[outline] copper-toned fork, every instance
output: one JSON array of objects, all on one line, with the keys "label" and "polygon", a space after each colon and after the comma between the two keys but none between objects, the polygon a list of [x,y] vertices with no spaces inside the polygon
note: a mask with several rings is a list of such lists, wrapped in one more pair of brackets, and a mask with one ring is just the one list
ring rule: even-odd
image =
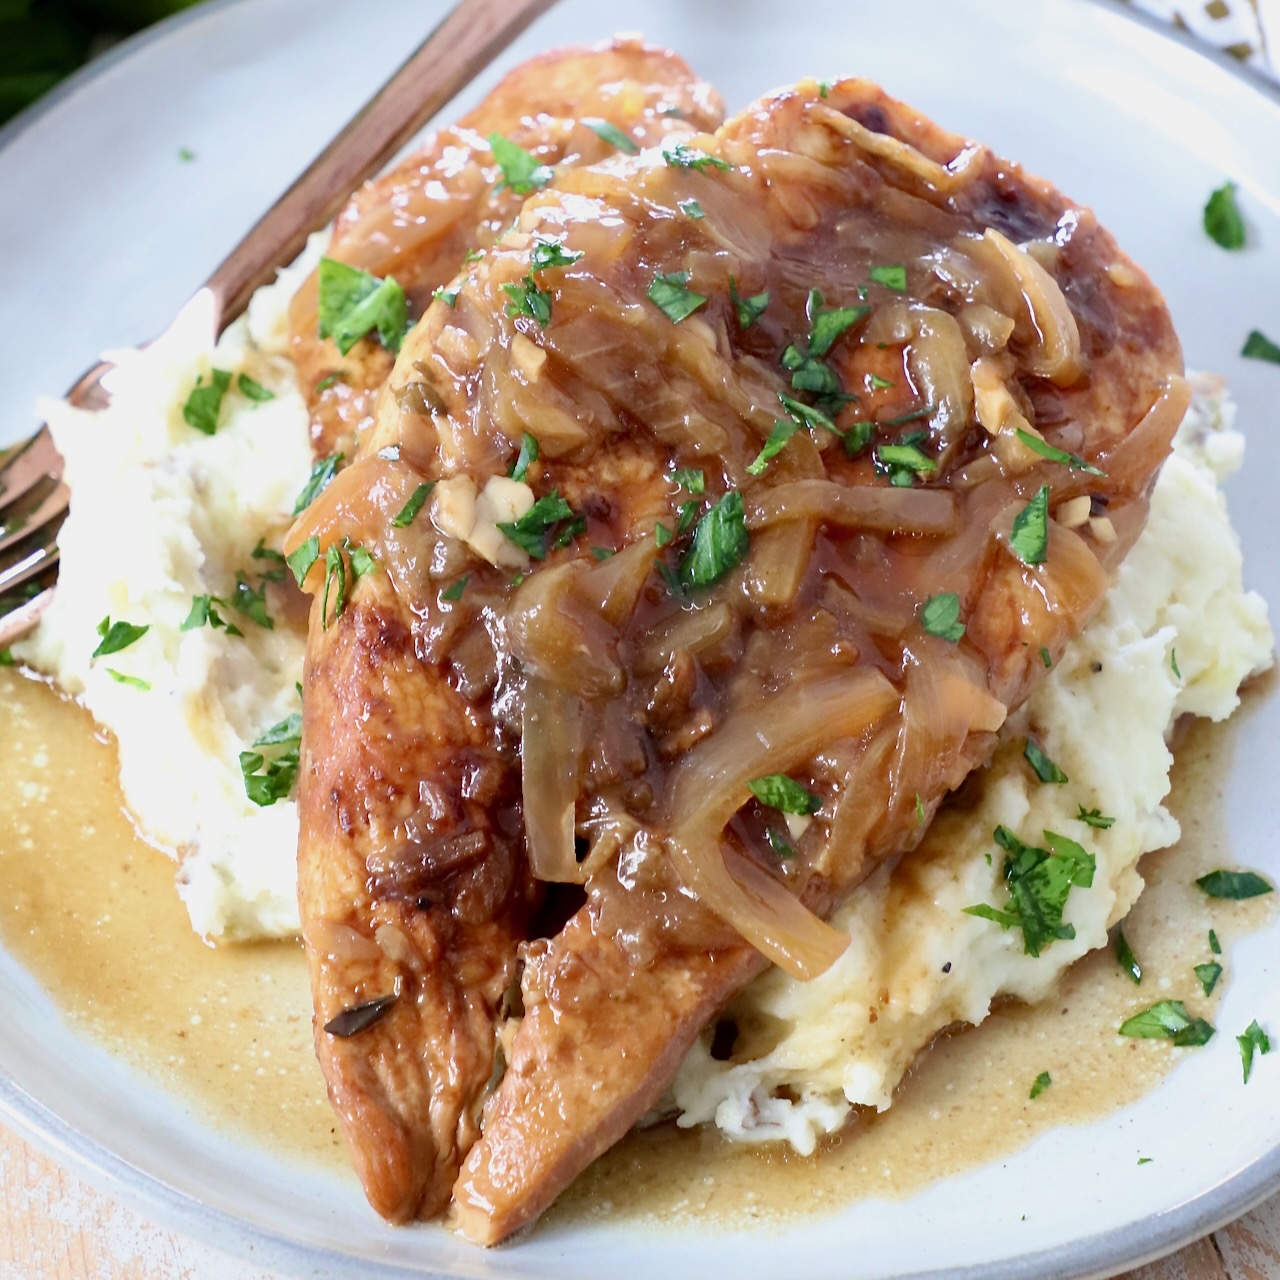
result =
[{"label": "copper-toned fork", "polygon": [[[242,313],[253,293],[300,253],[309,234],[331,220],[355,188],[380,169],[412,136],[556,0],[462,0],[254,226],[210,276],[204,288],[213,296],[218,332]],[[66,515],[71,494],[62,479],[63,462],[45,425],[35,435],[0,455],[0,646],[6,646],[33,627],[52,597],[58,562],[57,534]],[[101,381],[112,365],[102,361],[87,371],[64,396],[76,407],[99,409],[110,399]]]}]

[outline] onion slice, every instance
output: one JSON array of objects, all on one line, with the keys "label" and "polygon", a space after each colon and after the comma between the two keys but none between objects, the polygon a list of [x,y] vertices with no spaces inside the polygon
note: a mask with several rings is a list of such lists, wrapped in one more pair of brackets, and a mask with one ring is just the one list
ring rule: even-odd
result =
[{"label": "onion slice", "polygon": [[529,674],[525,687],[521,747],[523,806],[530,868],[539,880],[567,883],[583,883],[584,875],[575,855],[575,806],[578,793],[582,742],[582,705],[580,700],[545,679]]},{"label": "onion slice", "polygon": [[955,497],[947,490],[865,485],[844,485],[831,481],[814,479],[779,484],[763,492],[750,495],[747,500],[747,524],[753,529],[804,519],[816,519],[829,524],[886,532],[937,535],[951,533],[956,527]]}]

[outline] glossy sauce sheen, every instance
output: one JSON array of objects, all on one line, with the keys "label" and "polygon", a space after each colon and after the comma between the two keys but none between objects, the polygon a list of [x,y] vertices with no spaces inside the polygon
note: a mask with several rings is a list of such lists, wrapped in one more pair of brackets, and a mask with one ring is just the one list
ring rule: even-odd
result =
[{"label": "glossy sauce sheen", "polygon": [[[1158,1083],[1177,1057],[1163,1042],[1122,1040],[1111,1033],[1123,1018],[1157,998],[1182,998],[1211,1018],[1231,974],[1231,942],[1269,918],[1270,901],[1211,902],[1192,885],[1196,875],[1234,861],[1222,838],[1220,779],[1230,760],[1230,728],[1197,723],[1179,749],[1171,804],[1185,831],[1180,846],[1148,857],[1142,869],[1151,881],[1124,928],[1148,975],[1139,989],[1122,977],[1109,951],[1094,953],[1072,969],[1056,997],[1037,1008],[1004,1007],[977,1030],[940,1040],[917,1064],[890,1113],[858,1122],[809,1160],[774,1149],[733,1148],[711,1132],[678,1132],[670,1126],[633,1134],[580,1178],[551,1212],[559,1224],[593,1214],[727,1222],[785,1220],[832,1209],[868,1195],[900,1195],[1013,1152],[1046,1128],[1097,1118],[1131,1102]],[[300,948],[286,943],[209,948],[193,935],[173,887],[173,864],[139,838],[121,808],[113,747],[96,736],[88,715],[35,682],[8,670],[0,673],[4,712],[0,769],[9,782],[0,797],[0,942],[43,984],[59,1008],[78,1027],[194,1108],[199,1117],[290,1158],[345,1174],[348,1167],[312,1050],[306,968]],[[1204,1001],[1189,967],[1206,959],[1205,936],[1211,926],[1223,941],[1225,974],[1213,1001]],[[1033,1103],[1027,1099],[1030,1083],[1048,1069],[1054,1085]]]}]

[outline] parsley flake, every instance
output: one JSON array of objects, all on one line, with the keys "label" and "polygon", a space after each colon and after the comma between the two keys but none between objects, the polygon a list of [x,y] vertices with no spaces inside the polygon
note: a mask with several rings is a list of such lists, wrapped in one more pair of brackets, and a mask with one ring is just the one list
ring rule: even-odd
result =
[{"label": "parsley flake", "polygon": [[686,288],[692,274],[687,270],[656,275],[647,292],[648,298],[674,323],[680,323],[706,303],[708,297]]},{"label": "parsley flake", "polygon": [[127,675],[113,668],[105,668],[108,675],[117,683],[144,691],[150,690],[152,686],[148,681],[135,676]]},{"label": "parsley flake", "polygon": [[254,750],[240,752],[239,761],[247,797],[257,805],[264,808],[289,795],[297,775],[302,724],[300,713],[293,713],[269,729],[253,743]]},{"label": "parsley flake", "polygon": [[392,277],[381,279],[367,272],[324,256],[318,266],[318,303],[319,337],[333,339],[340,353],[345,356],[364,337],[375,329],[386,350],[397,353],[408,327],[407,301],[404,291]]},{"label": "parsley flake", "polygon": [[243,372],[238,375],[236,386],[239,392],[252,401],[260,403],[273,400],[276,394]]},{"label": "parsley flake", "polygon": [[954,593],[944,593],[929,598],[923,605],[919,612],[922,627],[927,633],[954,643],[959,641],[965,633],[965,625],[959,621],[960,613],[960,604],[958,596]]},{"label": "parsley flake", "polygon": [[[523,549],[534,559],[545,560],[548,549],[548,538],[562,522],[568,521],[570,530],[576,526],[579,520],[569,505],[559,494],[557,489],[550,494],[538,499],[528,511],[516,521],[499,523],[498,527],[507,539]],[[556,540],[552,546],[564,545],[562,541]]]},{"label": "parsley flake", "polygon": [[1240,1049],[1244,1083],[1248,1083],[1252,1072],[1255,1055],[1261,1056],[1268,1054],[1271,1050],[1269,1038],[1255,1019],[1241,1036],[1236,1037]]},{"label": "parsley flake", "polygon": [[403,528],[411,525],[434,488],[434,482],[426,482],[418,484],[413,493],[399,512],[392,520],[392,526],[399,528]]},{"label": "parsley flake", "polygon": [[655,528],[655,536],[656,544],[659,549],[663,548],[671,542],[675,536],[672,530],[662,523],[658,522]]},{"label": "parsley flake", "polygon": [[182,415],[186,424],[207,435],[213,435],[216,431],[222,402],[231,382],[231,373],[216,368],[211,370],[210,381],[206,384],[201,374],[183,406]]},{"label": "parsley flake", "polygon": [[770,304],[770,294],[767,290],[750,297],[744,298],[739,295],[736,280],[731,276],[729,280],[729,288],[730,298],[735,310],[738,323],[740,329],[748,329],[757,321]]},{"label": "parsley flake", "polygon": [[731,490],[709,509],[694,529],[692,544],[679,563],[679,582],[686,587],[704,587],[712,585],[739,564],[748,552],[749,540],[742,496],[738,490]]},{"label": "parsley flake", "polygon": [[459,290],[446,290],[442,285],[433,292],[432,297],[441,301],[451,308],[455,307],[459,294]]},{"label": "parsley flake", "polygon": [[514,480],[523,482],[527,475],[529,466],[539,458],[540,448],[536,437],[526,431],[522,435],[521,446],[517,457],[514,461],[508,475]]},{"label": "parsley flake", "polygon": [[1217,962],[1207,962],[1193,966],[1193,971],[1200,982],[1206,997],[1211,995],[1223,971],[1222,965]]},{"label": "parsley flake", "polygon": [[1051,653],[1046,646],[1040,646],[1039,652],[1043,665],[1047,669],[1052,668],[1053,664]]},{"label": "parsley flake", "polygon": [[772,774],[749,780],[746,785],[761,803],[785,813],[800,815],[812,815],[820,810],[822,802],[820,797],[812,793],[792,779],[782,774]]},{"label": "parsley flake", "polygon": [[1082,805],[1078,805],[1077,820],[1097,829],[1108,829],[1114,825],[1115,818],[1101,814],[1100,810],[1096,807],[1086,811]]},{"label": "parsley flake", "polygon": [[312,467],[308,481],[296,500],[292,515],[297,516],[306,509],[332,480],[345,457],[342,453],[336,453],[315,462]]},{"label": "parsley flake", "polygon": [[540,289],[530,273],[520,283],[505,283],[501,286],[509,299],[505,308],[506,315],[512,317],[525,317],[533,319],[543,328],[550,322],[552,311],[552,296],[550,292]]},{"label": "parsley flake", "polygon": [[217,607],[225,603],[213,595],[194,595],[188,616],[180,626],[180,631],[188,631],[197,629],[207,625],[214,630],[224,629],[230,637],[244,635],[235,625],[226,621],[219,613]]},{"label": "parsley flake", "polygon": [[763,475],[771,459],[781,452],[800,427],[799,423],[791,419],[785,420],[776,420],[772,431],[766,442],[754,460],[746,468],[749,474],[756,476]]},{"label": "parsley flake", "polygon": [[[335,542],[328,547],[325,556],[325,581],[322,602],[322,626],[324,630],[344,612],[347,599],[347,589],[348,583],[346,561],[341,543]],[[331,613],[329,603],[332,590],[334,600],[334,605]]]},{"label": "parsley flake", "polygon": [[766,838],[773,852],[781,858],[788,859],[796,856],[796,851],[782,835],[771,828],[766,828]]},{"label": "parsley flake", "polygon": [[243,573],[238,573],[235,589],[229,602],[231,607],[243,616],[247,617],[261,627],[268,630],[274,629],[274,621],[268,613],[265,596],[266,590],[265,583],[261,583],[256,590],[251,586]]},{"label": "parsley flake", "polygon": [[262,571],[261,575],[264,580],[276,582],[283,580],[286,564],[285,556],[279,551],[266,547],[264,538],[260,538],[251,553],[252,560],[267,561],[273,566],[271,569]]},{"label": "parsley flake", "polygon": [[1120,1035],[1132,1038],[1170,1040],[1175,1045],[1185,1047],[1197,1047],[1205,1045],[1216,1031],[1206,1020],[1191,1017],[1182,1001],[1164,1000],[1156,1003],[1126,1020],[1118,1029]]},{"label": "parsley flake", "polygon": [[824,307],[822,294],[816,289],[810,292],[806,308],[810,326],[810,332],[807,344],[809,354],[818,357],[826,356],[837,339],[868,315],[872,309],[868,306],[839,307],[829,308]]},{"label": "parsley flake", "polygon": [[581,123],[592,130],[604,141],[626,155],[637,155],[640,149],[633,139],[615,125],[601,118],[581,118]]},{"label": "parsley flake", "polygon": [[1280,346],[1268,338],[1260,331],[1255,329],[1250,332],[1241,351],[1242,357],[1280,364]]},{"label": "parsley flake", "polygon": [[1203,214],[1204,229],[1211,239],[1221,247],[1228,250],[1238,250],[1244,247],[1246,239],[1246,228],[1235,196],[1236,184],[1229,181],[1212,193],[1205,206]]},{"label": "parsley flake", "polygon": [[470,574],[465,574],[441,592],[441,599],[450,602],[456,602],[461,599],[470,581]]},{"label": "parsley flake", "polygon": [[694,170],[704,172],[709,169],[728,170],[734,168],[730,163],[683,142],[663,146],[663,157],[668,166]]},{"label": "parsley flake", "polygon": [[100,638],[98,645],[91,654],[91,661],[100,657],[120,652],[137,642],[149,629],[149,624],[140,626],[121,620],[112,623],[109,616],[104,616],[97,628],[97,633]]},{"label": "parsley flake", "polygon": [[1118,928],[1115,935],[1114,952],[1117,960],[1122,970],[1131,981],[1136,985],[1141,983],[1143,974],[1142,968],[1124,935],[1123,930]]},{"label": "parsley flake", "polygon": [[1088,474],[1101,477],[1107,474],[1077,455],[1058,449],[1039,437],[1021,428],[1017,428],[1014,433],[1020,442],[1037,454],[1049,460]]},{"label": "parsley flake", "polygon": [[352,570],[353,578],[357,580],[376,570],[377,562],[374,556],[363,546],[357,545],[350,548],[349,556]]},{"label": "parsley flake", "polygon": [[696,199],[690,198],[678,201],[677,206],[684,215],[693,220],[699,220],[704,218],[705,214],[699,202]]},{"label": "parsley flake", "polygon": [[313,535],[302,543],[291,553],[286,557],[286,561],[300,589],[310,569],[319,557],[319,539],[317,535]]},{"label": "parsley flake", "polygon": [[1273,887],[1267,880],[1253,872],[1224,870],[1219,869],[1197,879],[1196,884],[1211,898],[1234,900],[1242,900],[1264,895],[1273,892]]},{"label": "parsley flake", "polygon": [[1017,558],[1030,567],[1044,562],[1047,557],[1048,529],[1048,506],[1050,489],[1047,484],[1041,487],[1033,499],[1014,517],[1010,539],[1010,546]]},{"label": "parsley flake", "polygon": [[671,480],[677,485],[693,495],[702,495],[705,490],[705,474],[703,470],[691,468],[681,468],[674,471],[671,476]]},{"label": "parsley flake", "polygon": [[1218,955],[1222,954],[1222,949],[1218,938],[1214,930],[1210,929],[1208,935],[1208,939],[1210,950],[1214,955]]},{"label": "parsley flake", "polygon": [[1024,746],[1024,756],[1042,783],[1059,785],[1067,783],[1069,779],[1057,764],[1046,755],[1035,740],[1028,736]]},{"label": "parsley flake", "polygon": [[502,172],[502,178],[497,185],[498,190],[508,186],[516,195],[526,195],[549,184],[554,178],[553,168],[542,163],[531,153],[497,132],[488,134],[487,141]]},{"label": "parsley flake", "polygon": [[1039,1074],[1032,1084],[1029,1094],[1029,1100],[1034,1100],[1042,1094],[1052,1083],[1051,1077],[1049,1072],[1045,1071]]},{"label": "parsley flake", "polygon": [[566,267],[574,264],[584,256],[582,251],[567,250],[561,241],[538,237],[530,257],[530,273],[549,269]]},{"label": "parsley flake", "polygon": [[871,280],[897,293],[905,293],[907,286],[906,269],[904,265],[898,264],[871,266],[869,276]]}]

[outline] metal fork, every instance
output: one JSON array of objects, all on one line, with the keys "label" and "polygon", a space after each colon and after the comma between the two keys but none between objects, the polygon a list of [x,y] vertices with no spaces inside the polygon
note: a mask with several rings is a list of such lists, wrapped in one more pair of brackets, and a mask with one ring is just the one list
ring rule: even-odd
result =
[{"label": "metal fork", "polygon": [[[462,0],[225,258],[202,287],[213,295],[218,332],[242,313],[254,291],[300,253],[309,234],[332,220],[353,190],[382,167],[434,115],[556,0]],[[63,480],[63,462],[45,425],[29,439],[0,454],[0,648],[30,631],[52,598],[59,557],[57,538],[72,496]],[[87,371],[66,393],[65,400],[78,407],[100,409],[110,401],[101,381],[112,365],[102,361]]]}]

